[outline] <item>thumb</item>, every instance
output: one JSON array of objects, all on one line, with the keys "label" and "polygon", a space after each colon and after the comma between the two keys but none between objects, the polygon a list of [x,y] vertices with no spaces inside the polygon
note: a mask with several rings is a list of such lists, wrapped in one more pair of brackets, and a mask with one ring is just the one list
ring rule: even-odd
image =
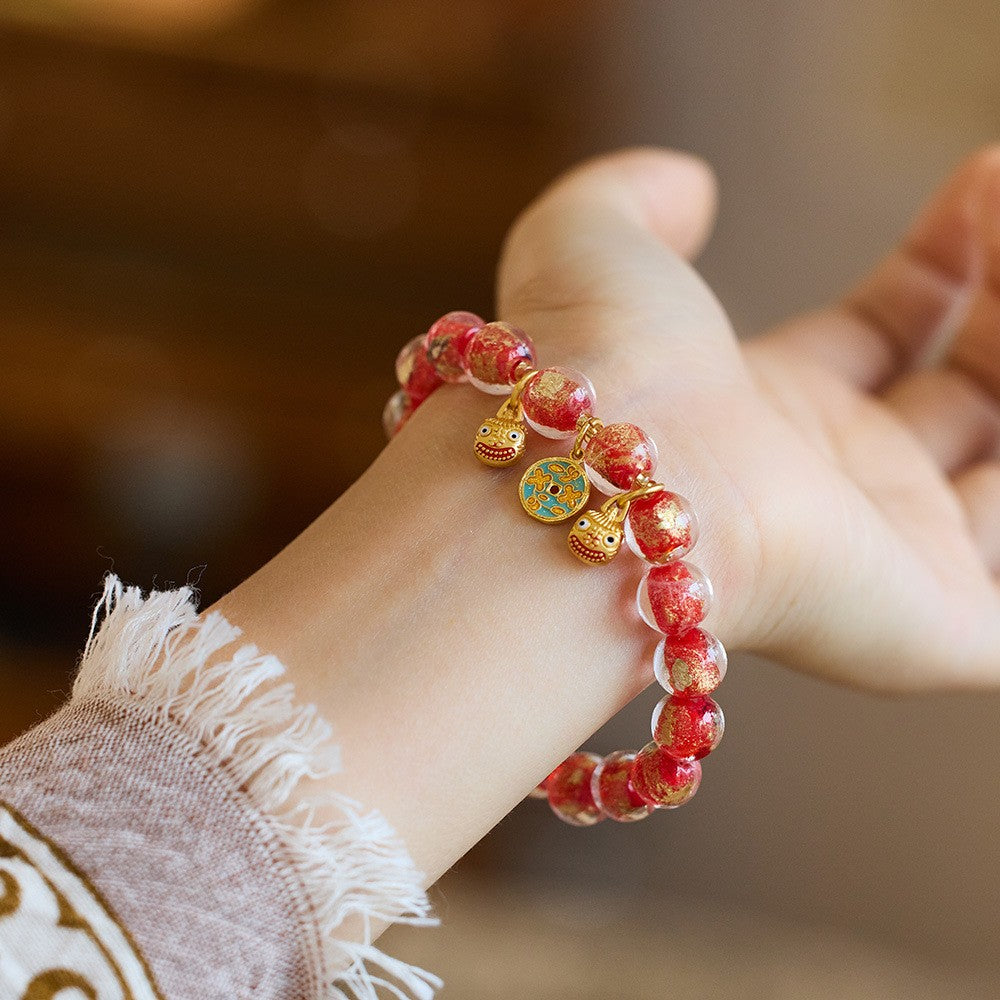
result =
[{"label": "thumb", "polygon": [[630,389],[633,380],[671,371],[679,364],[688,376],[697,372],[699,358],[717,375],[730,364],[734,372],[740,364],[728,321],[714,297],[689,264],[711,233],[717,201],[712,173],[700,159],[681,153],[647,148],[614,153],[587,162],[561,177],[522,213],[508,234],[498,271],[498,315],[523,327],[544,349],[544,356],[583,367],[603,368],[612,359],[622,393]]}]

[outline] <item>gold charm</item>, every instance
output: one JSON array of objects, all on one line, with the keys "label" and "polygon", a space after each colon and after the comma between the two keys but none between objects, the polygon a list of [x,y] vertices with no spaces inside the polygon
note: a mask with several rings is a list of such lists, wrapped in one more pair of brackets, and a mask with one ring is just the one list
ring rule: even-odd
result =
[{"label": "gold charm", "polygon": [[664,489],[663,485],[641,476],[636,478],[636,485],[634,489],[612,497],[603,504],[599,510],[588,510],[578,518],[571,529],[567,540],[570,551],[583,562],[589,565],[603,565],[614,559],[620,549],[623,536],[623,527],[631,502],[636,499]]},{"label": "gold charm", "polygon": [[616,513],[612,513],[606,504],[598,511],[588,510],[576,520],[568,535],[568,545],[571,552],[580,560],[590,565],[604,564],[610,562],[619,551],[622,539],[622,527]]},{"label": "gold charm", "polygon": [[504,467],[512,464],[523,454],[526,434],[524,424],[509,418],[502,409],[497,416],[485,419],[477,432],[474,448],[476,456],[485,464],[495,467]]},{"label": "gold charm", "polygon": [[498,410],[496,416],[484,419],[477,431],[474,443],[474,453],[484,464],[494,467],[505,467],[514,463],[524,452],[526,441],[526,429],[520,397],[525,385],[536,373],[533,369],[517,382],[508,398]]}]

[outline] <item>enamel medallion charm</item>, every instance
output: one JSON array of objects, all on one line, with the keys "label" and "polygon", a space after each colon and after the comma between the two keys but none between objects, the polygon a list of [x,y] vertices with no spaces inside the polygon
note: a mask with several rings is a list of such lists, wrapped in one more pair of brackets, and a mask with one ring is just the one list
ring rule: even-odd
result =
[{"label": "enamel medallion charm", "polygon": [[523,509],[533,518],[544,523],[557,523],[571,518],[585,506],[589,496],[590,484],[582,464],[568,457],[543,459],[529,467],[520,482],[519,497]]},{"label": "enamel medallion charm", "polygon": [[584,463],[584,449],[603,424],[588,413],[582,413],[577,420],[574,445],[569,455],[543,459],[530,466],[522,478],[519,487],[519,499],[524,510],[533,518],[544,523],[558,523],[572,518],[586,506],[591,487]]}]

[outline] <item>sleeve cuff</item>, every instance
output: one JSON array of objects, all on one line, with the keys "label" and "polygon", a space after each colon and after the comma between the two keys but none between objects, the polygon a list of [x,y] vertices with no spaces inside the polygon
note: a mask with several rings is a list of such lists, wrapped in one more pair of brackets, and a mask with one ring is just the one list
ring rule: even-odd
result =
[{"label": "sleeve cuff", "polygon": [[[436,976],[382,953],[371,940],[383,923],[435,924],[422,880],[404,846],[381,815],[319,784],[340,769],[329,726],[311,706],[298,705],[280,662],[249,644],[224,652],[242,634],[217,611],[199,618],[190,587],[144,595],[108,574],[70,700],[59,712],[0,752],[0,801],[8,803],[8,834],[24,830],[49,849],[44,865],[77,873],[89,889],[119,952],[90,948],[91,959],[119,970],[130,961],[147,970],[153,996],[210,1000],[243,996],[376,1000],[381,988],[400,998],[430,999],[442,984]],[[55,943],[66,935],[39,935],[39,913],[59,914],[61,902],[37,894],[53,880],[20,859],[18,868],[4,853],[4,827],[0,826],[0,953],[5,937],[30,918],[37,941]],[[64,947],[0,967],[0,988],[6,976],[25,980],[67,954]],[[17,882],[19,906],[6,914],[4,888]]]}]

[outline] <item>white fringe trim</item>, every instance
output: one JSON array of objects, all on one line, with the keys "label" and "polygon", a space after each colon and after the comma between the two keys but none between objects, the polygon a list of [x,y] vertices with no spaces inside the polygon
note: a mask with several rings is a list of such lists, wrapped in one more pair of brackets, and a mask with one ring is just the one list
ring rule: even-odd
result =
[{"label": "white fringe trim", "polygon": [[[193,587],[151,592],[145,599],[138,587],[124,587],[116,575],[107,573],[73,689],[73,697],[144,706],[161,724],[180,726],[272,822],[303,885],[317,923],[319,1000],[378,1000],[380,988],[403,1000],[430,1000],[442,984],[437,976],[381,953],[371,942],[374,924],[382,921],[436,926],[421,877],[400,840],[380,813],[367,811],[348,797],[324,794],[322,802],[289,805],[291,794],[301,780],[326,777],[340,770],[339,752],[330,744],[331,729],[311,705],[296,706],[291,682],[259,689],[285,672],[280,661],[247,643],[227,659],[208,665],[207,660],[242,634],[217,611],[198,619]],[[360,923],[364,941],[338,940],[335,932],[347,918]],[[333,804],[339,817],[333,822],[318,822],[314,815]]]}]

